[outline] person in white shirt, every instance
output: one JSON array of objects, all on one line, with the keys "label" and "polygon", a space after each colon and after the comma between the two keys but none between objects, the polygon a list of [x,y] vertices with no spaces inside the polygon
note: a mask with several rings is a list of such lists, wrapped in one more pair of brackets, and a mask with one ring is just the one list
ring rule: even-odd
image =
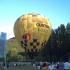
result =
[{"label": "person in white shirt", "polygon": [[64,70],[70,70],[70,62],[65,62],[64,65]]},{"label": "person in white shirt", "polygon": [[56,65],[55,64],[51,64],[48,66],[48,70],[56,70]]}]

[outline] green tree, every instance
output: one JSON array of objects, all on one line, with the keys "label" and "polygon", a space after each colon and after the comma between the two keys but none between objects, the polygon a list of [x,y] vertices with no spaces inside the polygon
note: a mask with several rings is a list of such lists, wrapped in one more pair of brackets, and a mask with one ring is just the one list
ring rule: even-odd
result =
[{"label": "green tree", "polygon": [[67,23],[66,28],[67,33],[70,34],[70,23]]},{"label": "green tree", "polygon": [[18,53],[16,48],[12,48],[12,49],[8,51],[7,57],[7,61],[18,61]]},{"label": "green tree", "polygon": [[66,28],[66,45],[65,50],[66,48],[66,55],[69,59],[70,55],[70,23],[67,23]]}]

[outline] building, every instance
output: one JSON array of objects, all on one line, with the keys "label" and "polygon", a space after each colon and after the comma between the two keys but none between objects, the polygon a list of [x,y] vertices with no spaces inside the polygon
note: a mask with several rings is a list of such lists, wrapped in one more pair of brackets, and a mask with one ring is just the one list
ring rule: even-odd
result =
[{"label": "building", "polygon": [[6,33],[2,32],[0,34],[0,57],[4,57],[6,54]]}]

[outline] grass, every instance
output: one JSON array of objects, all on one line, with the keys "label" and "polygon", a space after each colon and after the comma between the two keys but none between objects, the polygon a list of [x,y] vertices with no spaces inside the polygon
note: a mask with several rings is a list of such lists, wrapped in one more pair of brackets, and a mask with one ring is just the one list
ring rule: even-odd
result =
[{"label": "grass", "polygon": [[[27,65],[19,66],[15,66],[17,67],[11,66],[8,68],[6,69],[9,70],[35,70],[31,64],[25,64]],[[0,67],[0,70],[4,70],[5,69]]]}]

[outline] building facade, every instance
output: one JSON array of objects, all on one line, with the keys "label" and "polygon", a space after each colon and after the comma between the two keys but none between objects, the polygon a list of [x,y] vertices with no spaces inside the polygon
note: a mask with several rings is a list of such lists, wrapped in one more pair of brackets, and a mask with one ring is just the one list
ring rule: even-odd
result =
[{"label": "building facade", "polygon": [[0,57],[4,57],[6,54],[6,33],[2,32],[0,34]]}]

